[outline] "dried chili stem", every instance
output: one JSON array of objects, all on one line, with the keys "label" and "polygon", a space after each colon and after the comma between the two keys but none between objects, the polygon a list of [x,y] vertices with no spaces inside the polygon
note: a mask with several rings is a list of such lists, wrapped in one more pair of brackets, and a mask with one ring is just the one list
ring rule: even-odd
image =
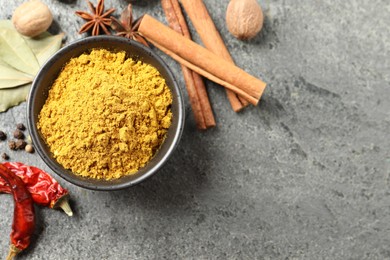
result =
[{"label": "dried chili stem", "polygon": [[69,216],[73,216],[73,212],[70,206],[69,201],[69,195],[67,194],[60,198],[53,206],[53,208],[60,208]]},{"label": "dried chili stem", "polygon": [[9,252],[6,258],[6,260],[10,260],[15,259],[13,258],[23,250],[18,249],[15,245],[11,244],[10,247]]}]

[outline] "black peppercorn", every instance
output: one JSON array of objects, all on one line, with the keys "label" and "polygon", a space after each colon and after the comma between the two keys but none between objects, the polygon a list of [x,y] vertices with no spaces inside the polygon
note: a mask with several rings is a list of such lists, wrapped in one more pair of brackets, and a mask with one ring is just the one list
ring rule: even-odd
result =
[{"label": "black peppercorn", "polygon": [[23,132],[18,129],[16,130],[15,130],[13,134],[16,139],[24,139],[25,136],[24,136]]},{"label": "black peppercorn", "polygon": [[18,129],[22,131],[24,131],[26,128],[24,124],[23,123],[19,123],[16,125],[17,129]]},{"label": "black peppercorn", "polygon": [[4,140],[8,137],[7,136],[3,131],[0,131],[0,140]]},{"label": "black peppercorn", "polygon": [[3,152],[1,156],[4,160],[8,160],[9,158],[8,154],[4,153]]},{"label": "black peppercorn", "polygon": [[21,140],[17,140],[16,143],[16,149],[21,150],[25,149],[25,148],[27,144],[25,141]]},{"label": "black peppercorn", "polygon": [[13,150],[17,150],[15,141],[9,141],[8,144],[10,149]]}]

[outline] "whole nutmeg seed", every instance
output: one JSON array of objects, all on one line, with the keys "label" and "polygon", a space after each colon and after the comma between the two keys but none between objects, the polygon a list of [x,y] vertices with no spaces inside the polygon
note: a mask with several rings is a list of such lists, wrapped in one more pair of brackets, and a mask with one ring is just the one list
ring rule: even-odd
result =
[{"label": "whole nutmeg seed", "polygon": [[52,23],[53,19],[52,15],[48,7],[44,4],[38,0],[33,0],[24,3],[17,8],[16,9],[12,17],[12,21],[17,31],[21,34],[30,37],[34,37],[46,31]]},{"label": "whole nutmeg seed", "polygon": [[230,33],[237,38],[244,40],[252,38],[258,34],[261,30],[263,26],[264,18],[262,10],[260,6],[256,0],[231,0],[228,6],[226,13],[226,19],[227,27]]}]

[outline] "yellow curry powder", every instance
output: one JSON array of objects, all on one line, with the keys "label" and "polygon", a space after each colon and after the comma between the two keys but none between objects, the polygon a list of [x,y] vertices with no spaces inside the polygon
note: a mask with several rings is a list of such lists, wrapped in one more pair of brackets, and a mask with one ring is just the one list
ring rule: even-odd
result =
[{"label": "yellow curry powder", "polygon": [[107,180],[119,178],[125,175],[135,173],[149,162],[164,140],[171,123],[172,115],[170,108],[172,101],[172,95],[165,81],[156,68],[147,64],[127,58],[124,52],[114,53],[104,49],[93,49],[90,54],[84,54],[69,61],[58,76],[49,92],[48,98],[39,115],[38,127],[57,161],[65,167],[82,176]]}]

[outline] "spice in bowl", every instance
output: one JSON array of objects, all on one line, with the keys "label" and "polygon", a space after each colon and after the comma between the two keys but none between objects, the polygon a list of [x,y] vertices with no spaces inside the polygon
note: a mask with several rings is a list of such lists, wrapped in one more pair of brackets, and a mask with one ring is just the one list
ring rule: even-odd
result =
[{"label": "spice in bowl", "polygon": [[69,169],[74,173],[88,178],[111,180],[135,173],[152,159],[164,141],[172,120],[171,106],[172,102],[172,95],[169,88],[157,69],[150,65],[127,57],[125,52],[113,52],[103,49],[95,49],[90,52],[71,59],[64,67],[50,89],[48,97],[39,115],[37,126],[55,158],[64,168]]}]

